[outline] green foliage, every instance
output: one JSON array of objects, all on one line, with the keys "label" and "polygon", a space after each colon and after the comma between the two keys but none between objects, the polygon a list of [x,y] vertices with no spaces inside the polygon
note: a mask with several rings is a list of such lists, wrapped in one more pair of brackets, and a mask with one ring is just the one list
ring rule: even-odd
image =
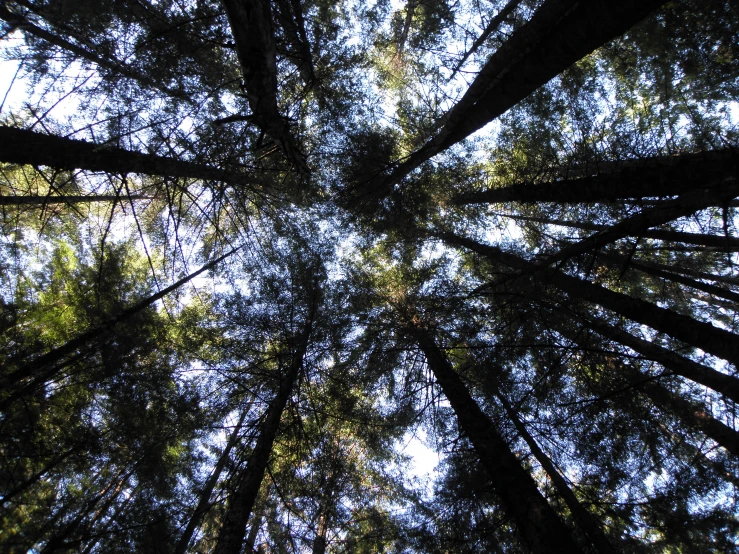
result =
[{"label": "green foliage", "polygon": [[[712,343],[737,352],[736,117],[739,88],[739,12],[733,0],[673,0],[529,94],[510,92],[555,61],[520,61],[564,21],[595,37],[598,25],[568,20],[592,4],[533,0],[522,1],[471,56],[464,53],[508,2],[282,0],[270,3],[276,56],[251,65],[237,56],[239,38],[220,1],[9,0],[1,5],[3,60],[20,64],[8,97],[2,100],[3,125],[95,143],[76,169],[47,167],[29,146],[27,166],[9,158],[13,144],[0,146],[0,550],[11,552],[174,552],[189,524],[195,532],[178,551],[215,552],[226,540],[230,510],[249,501],[254,506],[243,537],[256,552],[372,553],[525,552],[525,539],[509,502],[480,462],[487,455],[457,415],[478,411],[488,431],[497,433],[553,514],[583,553],[600,550],[540,459],[545,456],[615,551],[628,553],[737,552],[737,356],[717,357]],[[525,197],[549,185],[607,181],[612,189],[629,188],[622,176],[644,177],[644,190],[622,198],[580,198],[566,190],[545,203]],[[253,499],[238,496],[267,433],[267,419],[291,375],[296,375],[276,424],[263,480]],[[298,172],[283,136],[256,125],[252,108],[271,101],[312,171]],[[425,338],[431,342],[472,400],[451,405]],[[421,437],[440,463],[434,473],[418,477],[406,446]],[[649,325],[592,292],[619,294],[619,304],[661,309]],[[121,172],[114,159],[119,148],[138,153],[148,175]],[[524,190],[504,202],[459,201],[465,193]],[[538,10],[573,4],[534,33],[526,24]],[[265,98],[244,87],[256,66],[264,66]],[[685,206],[658,225],[638,224],[673,205],[678,193]],[[437,147],[470,122],[482,130],[449,148]],[[515,106],[491,122],[486,110],[508,94]],[[702,158],[716,161],[716,168],[694,175]],[[505,42],[524,36],[525,48],[510,49]],[[727,385],[709,387],[706,374]]]}]

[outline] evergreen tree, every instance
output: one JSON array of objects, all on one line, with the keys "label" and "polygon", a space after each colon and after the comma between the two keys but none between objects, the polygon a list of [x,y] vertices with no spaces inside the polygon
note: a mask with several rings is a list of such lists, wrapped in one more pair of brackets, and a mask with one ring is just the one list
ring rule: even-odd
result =
[{"label": "evergreen tree", "polygon": [[[315,554],[447,552],[739,552],[736,489],[739,484],[737,265],[739,10],[734,0],[490,0],[409,0],[401,4],[313,0],[119,0],[6,0],[0,3],[3,68],[12,68],[0,105],[0,549],[11,552],[311,552]],[[420,436],[436,454],[439,466],[421,483],[404,447]]]}]

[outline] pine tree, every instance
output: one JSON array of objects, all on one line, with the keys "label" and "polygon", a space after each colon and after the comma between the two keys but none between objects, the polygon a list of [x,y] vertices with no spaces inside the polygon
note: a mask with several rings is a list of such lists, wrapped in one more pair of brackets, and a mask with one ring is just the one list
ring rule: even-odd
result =
[{"label": "pine tree", "polygon": [[[277,552],[737,552],[737,404],[739,400],[735,213],[739,191],[735,109],[739,93],[739,10],[731,0],[538,0],[358,2],[315,0],[229,0],[175,1],[7,0],[0,5],[4,62],[12,78],[0,104],[0,514],[0,547],[6,551]],[[421,484],[402,449],[419,435],[437,452],[439,467]]]}]

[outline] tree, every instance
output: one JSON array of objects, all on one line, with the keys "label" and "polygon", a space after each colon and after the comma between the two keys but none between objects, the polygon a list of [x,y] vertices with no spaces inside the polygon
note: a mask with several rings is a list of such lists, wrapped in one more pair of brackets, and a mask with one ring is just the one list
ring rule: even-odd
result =
[{"label": "tree", "polygon": [[[492,0],[410,0],[403,5],[319,0],[229,0],[173,1],[7,0],[0,5],[0,38],[9,87],[0,103],[0,476],[1,547],[9,551],[414,553],[419,552],[739,552],[737,516],[739,363],[736,213],[738,189],[739,11],[731,0]],[[423,479],[416,478],[404,446],[420,442],[437,453],[438,467]]]}]

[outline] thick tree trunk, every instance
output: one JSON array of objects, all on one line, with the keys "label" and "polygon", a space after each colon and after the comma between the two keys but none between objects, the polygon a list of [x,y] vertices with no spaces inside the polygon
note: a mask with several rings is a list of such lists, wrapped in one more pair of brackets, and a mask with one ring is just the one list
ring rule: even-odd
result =
[{"label": "thick tree trunk", "polygon": [[282,377],[278,392],[269,407],[257,442],[244,469],[236,476],[235,489],[231,496],[214,554],[240,554],[246,532],[247,522],[252,510],[264,476],[272,451],[273,444],[278,432],[281,417],[302,368],[319,302],[320,290],[316,288],[313,292],[309,314],[302,331],[297,341],[297,345],[286,373]]},{"label": "thick tree trunk", "polygon": [[481,35],[474,42],[468,51],[466,51],[462,58],[453,71],[450,80],[459,71],[470,56],[474,54],[477,50],[500,26],[513,11],[521,4],[522,0],[510,0],[496,15],[488,24]]},{"label": "thick tree trunk", "polygon": [[581,551],[570,536],[570,532],[541,494],[533,478],[525,471],[492,422],[477,405],[445,356],[422,325],[411,317],[400,315],[406,319],[402,327],[418,344],[425,356],[429,367],[457,416],[460,429],[469,437],[489,476],[506,512],[510,514],[515,522],[521,537],[531,551],[537,553],[575,553]]},{"label": "thick tree trunk", "polygon": [[[0,380],[0,392],[6,391],[21,381],[30,377],[37,377],[42,375],[46,381],[59,371],[61,367],[53,367],[66,357],[72,355],[92,342],[103,337],[114,329],[116,325],[131,318],[167,295],[216,265],[242,248],[238,247],[215,259],[184,278],[141,301],[100,325],[88,331],[69,341],[65,344],[37,357]],[[13,394],[0,401],[0,409],[5,409],[8,404],[17,398],[19,394]],[[27,391],[28,387],[16,392],[22,393]],[[39,383],[33,382],[32,387]]]},{"label": "thick tree trunk", "polygon": [[288,121],[279,113],[277,98],[277,80],[276,47],[273,29],[271,8],[269,0],[221,0],[227,14],[243,74],[246,93],[253,116],[253,122],[274,140],[282,150],[286,158],[303,174],[309,173],[305,159],[290,131]]},{"label": "thick tree trunk", "polygon": [[242,426],[249,411],[250,405],[243,409],[240,417],[228,441],[211,474],[205,484],[200,494],[197,506],[175,548],[175,554],[183,554],[185,553],[194,533],[200,525],[201,520],[210,508],[210,497],[230,456],[232,450],[237,443]]},{"label": "thick tree trunk", "polygon": [[533,455],[548,474],[558,493],[565,501],[577,525],[587,536],[593,544],[598,553],[615,553],[616,551],[604,533],[601,526],[580,502],[570,488],[565,479],[557,469],[552,461],[543,451],[528,431],[510,404],[500,391],[496,391],[496,395],[503,406],[509,418],[513,423],[519,434],[527,444]]},{"label": "thick tree trunk", "polygon": [[117,174],[139,173],[152,175],[221,181],[236,185],[252,185],[256,182],[252,177],[205,165],[170,158],[130,151],[104,144],[100,145],[78,140],[48,135],[11,127],[0,126],[0,162],[46,166],[58,169],[74,170],[79,169]]},{"label": "thick tree trunk", "polygon": [[51,44],[69,52],[82,59],[93,63],[116,74],[129,78],[138,82],[142,85],[162,92],[169,96],[181,98],[189,102],[189,98],[158,83],[120,61],[111,59],[106,56],[102,56],[83,47],[75,44],[66,39],[35,25],[23,17],[8,10],[4,5],[0,5],[0,18],[14,26],[20,28],[23,32],[41,39]]},{"label": "thick tree trunk", "polygon": [[[537,184],[522,183],[501,188],[460,194],[454,197],[452,201],[456,205],[511,202],[532,203],[546,202],[569,203],[608,202],[625,199],[635,199],[674,196],[713,184],[721,183],[726,178],[739,177],[739,148],[726,149],[674,156],[663,156],[603,164],[569,170],[565,167],[563,180]],[[583,174],[574,179],[573,174]]]},{"label": "thick tree trunk", "polygon": [[394,186],[418,166],[486,125],[573,64],[599,47],[622,34],[667,0],[593,0],[577,2],[573,0],[546,0],[528,23],[516,30],[508,40],[489,60],[461,100],[442,118],[440,131],[420,149],[399,165],[387,176],[372,187],[374,197],[382,198],[391,192]]},{"label": "thick tree trunk", "polygon": [[[657,306],[649,302],[607,289],[579,278],[570,276],[557,270],[548,270],[544,276],[538,278],[558,288],[574,298],[578,298],[604,307],[628,319],[647,325],[676,339],[703,350],[739,366],[739,336],[714,326]],[[538,270],[538,266],[515,255],[504,252],[500,249],[449,233],[434,234],[450,245],[464,247],[489,259],[517,270],[520,275],[537,278],[532,274]]]}]

